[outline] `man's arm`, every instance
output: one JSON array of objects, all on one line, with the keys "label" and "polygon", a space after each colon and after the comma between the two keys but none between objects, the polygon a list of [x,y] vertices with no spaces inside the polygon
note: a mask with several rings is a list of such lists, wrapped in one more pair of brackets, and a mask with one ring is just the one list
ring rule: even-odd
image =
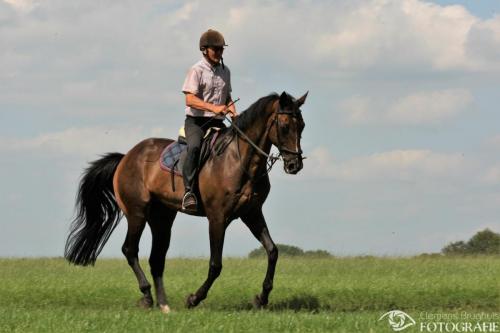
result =
[{"label": "man's arm", "polygon": [[218,114],[222,112],[226,109],[226,105],[217,105],[210,103],[206,102],[199,98],[195,95],[191,93],[185,92],[186,102],[186,106],[196,109],[204,111],[213,112],[213,113]]}]

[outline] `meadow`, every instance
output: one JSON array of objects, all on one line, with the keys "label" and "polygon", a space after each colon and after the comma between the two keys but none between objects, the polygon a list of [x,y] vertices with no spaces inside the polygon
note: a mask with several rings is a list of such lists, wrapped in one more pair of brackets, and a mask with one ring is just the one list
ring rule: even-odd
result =
[{"label": "meadow", "polygon": [[[99,259],[94,267],[78,267],[70,265],[61,258],[0,259],[0,332],[324,332],[393,332],[386,320],[378,321],[381,315],[393,309],[403,310],[417,320],[422,313],[500,313],[500,258],[496,257],[437,257],[391,258],[360,257],[323,259],[303,258],[280,258],[269,306],[262,310],[253,310],[251,300],[260,290],[266,267],[266,259],[225,258],[223,271],[205,300],[195,309],[189,310],[184,307],[185,297],[199,287],[206,277],[208,259],[167,259],[165,281],[169,302],[173,312],[167,315],[161,313],[158,309],[142,310],[135,305],[140,296],[135,277],[124,259]],[[145,259],[140,262],[147,272],[149,267]],[[418,332],[415,325],[404,332]]]}]

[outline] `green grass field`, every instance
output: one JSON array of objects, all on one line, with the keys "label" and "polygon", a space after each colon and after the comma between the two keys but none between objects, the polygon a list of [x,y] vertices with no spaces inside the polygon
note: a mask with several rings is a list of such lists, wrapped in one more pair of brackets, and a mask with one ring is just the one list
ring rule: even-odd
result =
[{"label": "green grass field", "polygon": [[[165,281],[172,313],[165,315],[158,310],[143,310],[134,306],[140,295],[134,275],[124,259],[99,259],[94,267],[83,268],[69,265],[62,259],[0,259],[0,332],[7,332],[393,332],[386,321],[377,321],[383,313],[396,309],[402,310],[416,318],[423,311],[433,313],[500,313],[500,258],[366,258],[304,259],[280,258],[269,306],[266,310],[253,310],[250,303],[254,295],[258,293],[265,273],[266,260],[225,258],[221,276],[215,283],[206,300],[193,310],[188,310],[183,306],[186,295],[196,290],[205,279],[208,266],[208,259],[167,259]],[[143,260],[142,267],[148,271],[147,261]],[[404,332],[418,332],[415,326]]]}]

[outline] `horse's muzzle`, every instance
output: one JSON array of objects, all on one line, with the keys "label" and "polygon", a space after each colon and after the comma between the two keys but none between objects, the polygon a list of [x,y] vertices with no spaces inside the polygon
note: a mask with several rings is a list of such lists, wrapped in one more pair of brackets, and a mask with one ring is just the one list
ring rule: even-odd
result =
[{"label": "horse's muzzle", "polygon": [[284,157],[284,169],[286,173],[291,174],[297,174],[303,167],[302,156],[300,155],[295,155],[295,156],[288,158]]}]

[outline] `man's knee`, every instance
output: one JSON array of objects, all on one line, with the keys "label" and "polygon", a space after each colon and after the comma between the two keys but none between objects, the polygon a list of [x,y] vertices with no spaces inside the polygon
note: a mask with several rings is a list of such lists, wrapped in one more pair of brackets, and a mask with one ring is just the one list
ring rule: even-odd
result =
[{"label": "man's knee", "polygon": [[187,153],[188,159],[192,160],[196,160],[198,157],[200,153],[201,149],[199,146],[194,146],[192,147],[188,147],[187,149]]},{"label": "man's knee", "polygon": [[188,152],[188,153],[191,151],[198,152],[200,151],[202,142],[202,136],[196,135],[192,135],[192,136],[187,138],[187,142],[188,148],[187,146]]}]

